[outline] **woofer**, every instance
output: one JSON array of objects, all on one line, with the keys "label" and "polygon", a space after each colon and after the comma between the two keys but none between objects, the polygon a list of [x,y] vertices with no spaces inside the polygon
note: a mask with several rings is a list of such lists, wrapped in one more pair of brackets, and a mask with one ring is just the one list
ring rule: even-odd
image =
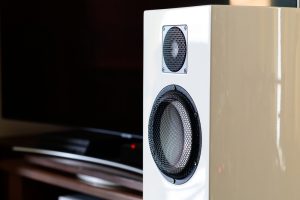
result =
[{"label": "woofer", "polygon": [[172,85],[166,87],[160,92],[155,101],[151,113],[149,123],[149,143],[152,156],[158,168],[167,180],[175,184],[181,184],[190,179],[197,167],[201,152],[201,128],[197,110],[192,99],[186,91],[181,87],[176,85]]}]

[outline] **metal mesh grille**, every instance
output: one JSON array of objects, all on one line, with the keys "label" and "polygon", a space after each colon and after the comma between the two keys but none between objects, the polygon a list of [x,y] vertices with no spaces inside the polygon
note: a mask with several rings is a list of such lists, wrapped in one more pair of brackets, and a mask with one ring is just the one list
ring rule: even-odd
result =
[{"label": "metal mesh grille", "polygon": [[150,118],[149,125],[149,140],[151,152],[154,160],[157,166],[164,175],[174,180],[181,179],[185,179],[190,176],[194,171],[199,158],[201,146],[201,139],[200,126],[196,110],[191,101],[184,94],[177,90],[170,90],[159,95],[154,104]]},{"label": "metal mesh grille", "polygon": [[163,53],[164,61],[169,70],[173,72],[177,72],[181,69],[184,64],[186,57],[186,50],[187,52],[186,43],[186,39],[183,33],[180,28],[176,27],[171,27],[173,28],[170,28],[165,36],[163,44]]},{"label": "metal mesh grille", "polygon": [[174,101],[167,105],[161,117],[159,138],[163,154],[162,153],[163,157],[161,158],[162,166],[164,170],[174,174],[179,173],[183,170],[187,163],[190,155],[191,149],[192,139],[191,135],[192,133],[190,123],[191,123],[188,115],[185,109],[182,104],[178,101]]}]

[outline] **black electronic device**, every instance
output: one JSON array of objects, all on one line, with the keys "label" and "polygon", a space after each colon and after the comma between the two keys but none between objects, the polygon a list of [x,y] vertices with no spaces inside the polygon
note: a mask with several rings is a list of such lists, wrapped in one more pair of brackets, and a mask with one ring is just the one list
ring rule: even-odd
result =
[{"label": "black electronic device", "polygon": [[1,141],[1,144],[5,143],[7,147],[8,147],[14,151],[23,154],[31,154],[51,156],[87,162],[90,163],[102,165],[137,174],[142,174],[143,163],[142,158],[142,141],[139,139],[130,138],[125,135],[116,135],[101,133],[96,134],[95,132],[78,130],[78,131],[71,130],[73,131],[51,132],[42,134],[6,139],[5,141]]}]

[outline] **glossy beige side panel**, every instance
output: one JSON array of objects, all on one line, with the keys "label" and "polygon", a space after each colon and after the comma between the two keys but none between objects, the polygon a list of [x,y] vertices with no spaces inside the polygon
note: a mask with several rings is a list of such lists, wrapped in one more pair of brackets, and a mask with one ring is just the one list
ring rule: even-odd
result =
[{"label": "glossy beige side panel", "polygon": [[284,160],[286,164],[285,182],[289,196],[285,199],[300,200],[300,9],[281,9],[281,33],[282,43],[281,41],[282,49],[282,77],[279,83],[282,87],[281,104],[281,143]]},{"label": "glossy beige side panel", "polygon": [[293,190],[288,183],[287,172],[292,163],[287,163],[287,152],[285,148],[283,138],[290,133],[283,129],[285,120],[281,114],[283,103],[288,103],[289,99],[283,101],[282,94],[291,89],[291,85],[281,85],[281,92],[278,87],[280,83],[279,79],[278,46],[278,8],[240,7],[222,7],[217,6],[212,9],[212,48],[211,89],[210,160],[210,200],[281,200],[285,199],[292,200],[289,196]]}]

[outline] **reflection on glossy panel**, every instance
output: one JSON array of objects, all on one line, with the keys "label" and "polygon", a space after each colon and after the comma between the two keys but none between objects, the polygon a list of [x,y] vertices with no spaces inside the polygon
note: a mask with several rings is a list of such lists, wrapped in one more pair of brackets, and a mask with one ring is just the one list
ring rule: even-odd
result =
[{"label": "reflection on glossy panel", "polygon": [[270,0],[230,0],[230,4],[233,5],[241,5],[256,6],[270,6],[272,5],[272,1]]},{"label": "reflection on glossy panel", "polygon": [[289,7],[297,7],[297,0],[230,0],[229,3],[230,5],[234,5],[251,6],[272,6]]}]

